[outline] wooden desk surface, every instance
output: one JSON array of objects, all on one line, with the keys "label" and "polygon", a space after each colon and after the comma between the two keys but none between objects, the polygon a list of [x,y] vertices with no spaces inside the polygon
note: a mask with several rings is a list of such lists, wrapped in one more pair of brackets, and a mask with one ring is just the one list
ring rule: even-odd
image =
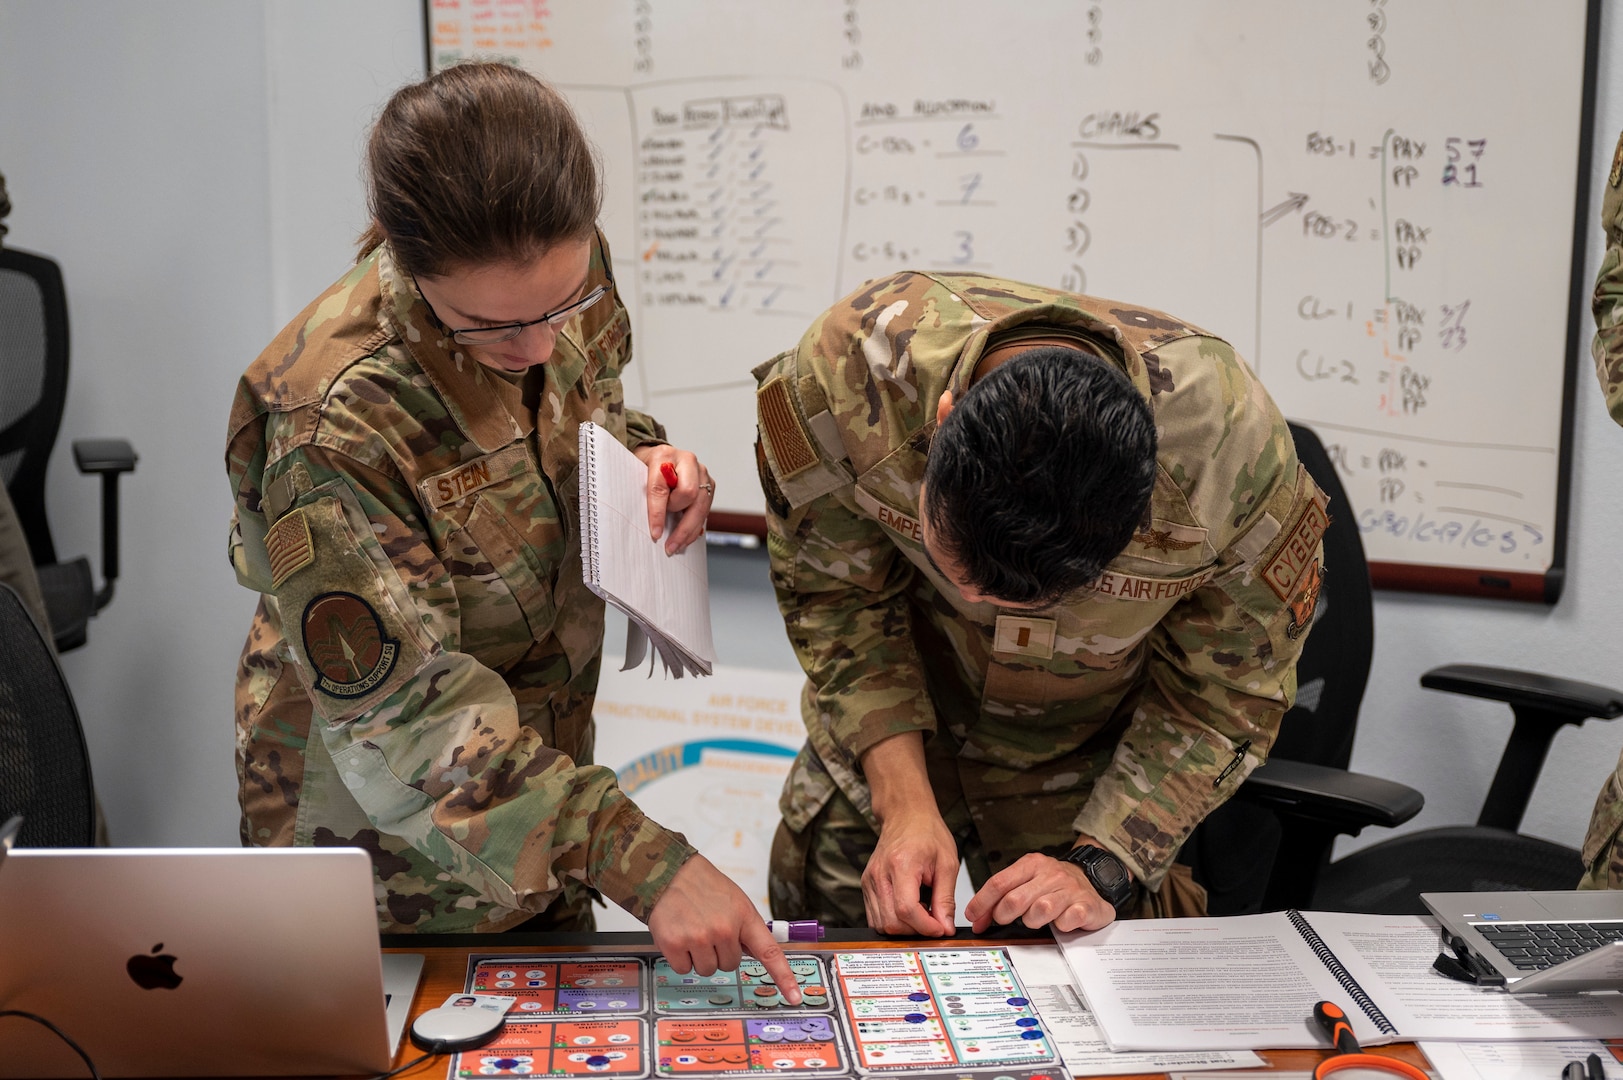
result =
[{"label": "wooden desk surface", "polygon": [[[445,1001],[447,997],[464,989],[468,959],[472,953],[524,955],[655,952],[646,935],[592,935],[592,944],[559,944],[557,935],[506,934],[494,935],[413,938],[402,936],[384,938],[385,951],[423,952],[426,957],[424,973],[411,1009],[412,1017]],[[797,943],[790,947],[796,952],[829,951],[854,948],[869,949],[1053,944],[1053,938],[1045,938],[862,940],[829,941],[814,945]],[[1257,1051],[1271,1069],[1310,1072],[1319,1061],[1330,1056],[1328,1051],[1300,1050]],[[407,1080],[443,1080],[451,1064],[451,1055],[431,1059],[398,1075]],[[1414,1044],[1400,1044],[1372,1049],[1372,1053],[1386,1054],[1426,1069],[1428,1062]],[[411,1044],[408,1033],[392,1066],[398,1067],[423,1053]],[[1148,1080],[1167,1074],[1123,1074]]]}]

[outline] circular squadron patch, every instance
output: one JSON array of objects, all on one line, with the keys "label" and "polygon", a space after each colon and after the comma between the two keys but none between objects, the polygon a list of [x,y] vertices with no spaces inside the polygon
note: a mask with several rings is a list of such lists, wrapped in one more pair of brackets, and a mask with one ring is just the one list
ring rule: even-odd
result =
[{"label": "circular squadron patch", "polygon": [[382,622],[373,607],[360,597],[344,592],[328,592],[314,597],[306,607],[301,625],[305,653],[315,672],[317,688],[329,695],[342,698],[360,697],[380,685],[394,667],[398,653],[398,641],[384,637]]}]

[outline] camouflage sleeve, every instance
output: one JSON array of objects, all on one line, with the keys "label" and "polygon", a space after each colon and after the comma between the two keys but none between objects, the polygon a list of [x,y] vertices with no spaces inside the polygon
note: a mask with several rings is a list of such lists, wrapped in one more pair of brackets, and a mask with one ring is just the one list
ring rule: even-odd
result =
[{"label": "camouflage sleeve", "polygon": [[664,426],[647,414],[635,409],[627,408],[625,413],[626,419],[626,433],[625,444],[627,448],[633,450],[646,445],[662,445],[668,442]]},{"label": "camouflage sleeve", "polygon": [[464,621],[480,615],[430,545],[411,491],[393,476],[316,447],[304,447],[277,461],[277,471],[306,470],[299,497],[268,531],[272,590],[295,666],[315,707],[314,727],[350,793],[378,830],[404,838],[442,869],[501,906],[544,910],[568,879],[584,881],[643,920],[693,848],[646,817],[620,789],[611,769],[577,765],[520,721],[514,693],[499,674],[460,649]]},{"label": "camouflage sleeve", "polygon": [[1607,238],[1607,245],[1596,280],[1592,303],[1597,332],[1592,344],[1592,354],[1610,415],[1623,425],[1623,135],[1621,135],[1615,152],[1601,211],[1601,223]]},{"label": "camouflage sleeve", "polygon": [[[644,445],[662,445],[668,442],[664,427],[650,415],[629,407],[624,410],[625,420],[625,434],[624,443],[628,449],[634,450]],[[620,379],[631,362],[633,353],[631,333],[627,332],[616,338],[604,368],[611,368],[614,378]],[[600,261],[603,272],[613,281],[612,257],[606,237],[599,231],[596,236],[593,252],[593,261]],[[616,283],[609,299],[615,309],[623,312],[624,304]],[[629,327],[629,318],[624,324]]]},{"label": "camouflage sleeve", "polygon": [[935,731],[935,714],[926,693],[922,666],[912,636],[905,592],[915,572],[876,523],[855,511],[836,493],[822,496],[799,508],[769,507],[767,515],[771,576],[791,644],[810,681],[810,708],[805,710],[809,742],[831,768],[855,771],[863,753],[877,742],[906,731]]},{"label": "camouflage sleeve", "polygon": [[1322,536],[1327,520],[1324,496],[1299,464],[1282,420],[1264,458],[1279,462],[1274,485],[1263,492],[1251,525],[1220,557],[1218,576],[1174,606],[1148,637],[1150,656],[1134,700],[1131,723],[1118,744],[1110,768],[1095,787],[1074,824],[1077,832],[1097,839],[1120,856],[1149,887],[1156,888],[1194,826],[1233,793],[1249,772],[1265,759],[1296,691],[1295,668],[1323,579]]}]

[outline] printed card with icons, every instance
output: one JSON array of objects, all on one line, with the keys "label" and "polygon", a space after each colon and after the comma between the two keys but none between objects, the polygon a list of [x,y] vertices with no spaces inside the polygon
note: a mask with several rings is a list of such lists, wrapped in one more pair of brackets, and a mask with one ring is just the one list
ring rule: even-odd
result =
[{"label": "printed card with icons", "polygon": [[1020,983],[1007,954],[1000,949],[933,949],[836,952],[832,958],[832,970],[844,1018],[853,1037],[857,1070],[867,1073],[983,1069],[1035,1069],[1060,1063],[1057,1050]]},{"label": "printed card with icons", "polygon": [[577,1076],[601,1074],[621,1080],[648,1077],[649,1065],[645,1021],[628,1019],[563,1021],[559,1020],[509,1021],[497,1038],[486,1046],[459,1054],[451,1075],[458,1077]]},{"label": "printed card with icons", "polygon": [[641,1014],[647,1011],[647,967],[644,959],[635,957],[495,957],[473,957],[467,988],[475,992],[509,995],[517,999],[509,1014],[509,1021],[565,1016],[586,1017]]},{"label": "printed card with icons", "polygon": [[802,1005],[788,1006],[767,970],[749,957],[734,971],[679,974],[661,956],[475,956],[470,958],[466,992],[515,997],[501,1036],[489,1046],[459,1055],[454,1075],[464,1077],[608,1073],[622,1080],[681,1080],[769,1073],[800,1077],[949,1071],[972,1080],[971,1071],[989,1071],[1000,1080],[1064,1080],[1061,1060],[1003,949],[875,949],[787,955],[802,995]]},{"label": "printed card with icons", "polygon": [[710,976],[675,973],[663,957],[655,958],[652,965],[654,1006],[656,1013],[679,1015],[725,1012],[758,1013],[764,1010],[791,1009],[798,1011],[826,1010],[829,1006],[828,980],[823,960],[808,954],[788,954],[786,958],[802,993],[802,1005],[797,1007],[788,1007],[771,976],[758,961],[746,957],[736,971],[720,971]]}]

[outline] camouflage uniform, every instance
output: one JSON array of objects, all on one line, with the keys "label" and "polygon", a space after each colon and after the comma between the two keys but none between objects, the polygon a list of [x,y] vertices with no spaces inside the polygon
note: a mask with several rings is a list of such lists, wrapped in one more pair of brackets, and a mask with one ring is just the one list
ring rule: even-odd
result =
[{"label": "camouflage uniform", "polygon": [[[591,418],[634,447],[663,440],[657,423],[624,407],[620,376],[630,354],[629,317],[618,299],[589,308],[560,331],[552,360],[520,381],[507,381],[481,365],[443,334],[386,247],[374,251],[286,327],[243,376],[233,407],[226,460],[236,506],[229,551],[241,583],[262,594],[238,671],[236,713],[243,842],[255,845],[356,845],[373,856],[380,928],[387,933],[505,930],[553,906],[559,922],[588,926],[590,888],[644,919],[692,848],[645,816],[618,788],[612,770],[590,765],[604,605],[583,586],[579,559],[577,425]],[[593,248],[591,285],[606,280],[607,253],[600,236]]]},{"label": "camouflage uniform", "polygon": [[[786,783],[773,865],[774,912],[862,922],[861,898],[853,893],[874,841],[870,796],[858,762],[868,747],[899,732],[924,731],[930,782],[976,884],[1029,851],[1063,852],[1084,832],[1117,854],[1149,889],[1158,889],[1188,832],[1264,759],[1295,690],[1294,668],[1321,580],[1325,498],[1298,464],[1287,426],[1261,385],[1227,343],[1154,311],[987,277],[905,272],[870,282],[822,315],[794,349],[758,367],[759,462],[767,495],[771,573],[791,641],[809,677],[801,705],[809,736]],[[1156,415],[1159,467],[1148,516],[1097,586],[1034,617],[969,603],[928,564],[920,538],[918,492],[941,393],[961,396],[988,341],[1000,346],[1014,328],[1062,328],[1125,372]]]},{"label": "camouflage uniform", "polygon": [[[1600,218],[1608,243],[1596,281],[1592,304],[1597,330],[1591,350],[1609,412],[1615,421],[1623,425],[1623,135],[1619,138],[1609,175]],[[1623,844],[1619,844],[1623,826],[1623,755],[1615,771],[1604,783],[1595,805],[1581,851],[1586,870],[1580,888],[1623,888]]]}]

